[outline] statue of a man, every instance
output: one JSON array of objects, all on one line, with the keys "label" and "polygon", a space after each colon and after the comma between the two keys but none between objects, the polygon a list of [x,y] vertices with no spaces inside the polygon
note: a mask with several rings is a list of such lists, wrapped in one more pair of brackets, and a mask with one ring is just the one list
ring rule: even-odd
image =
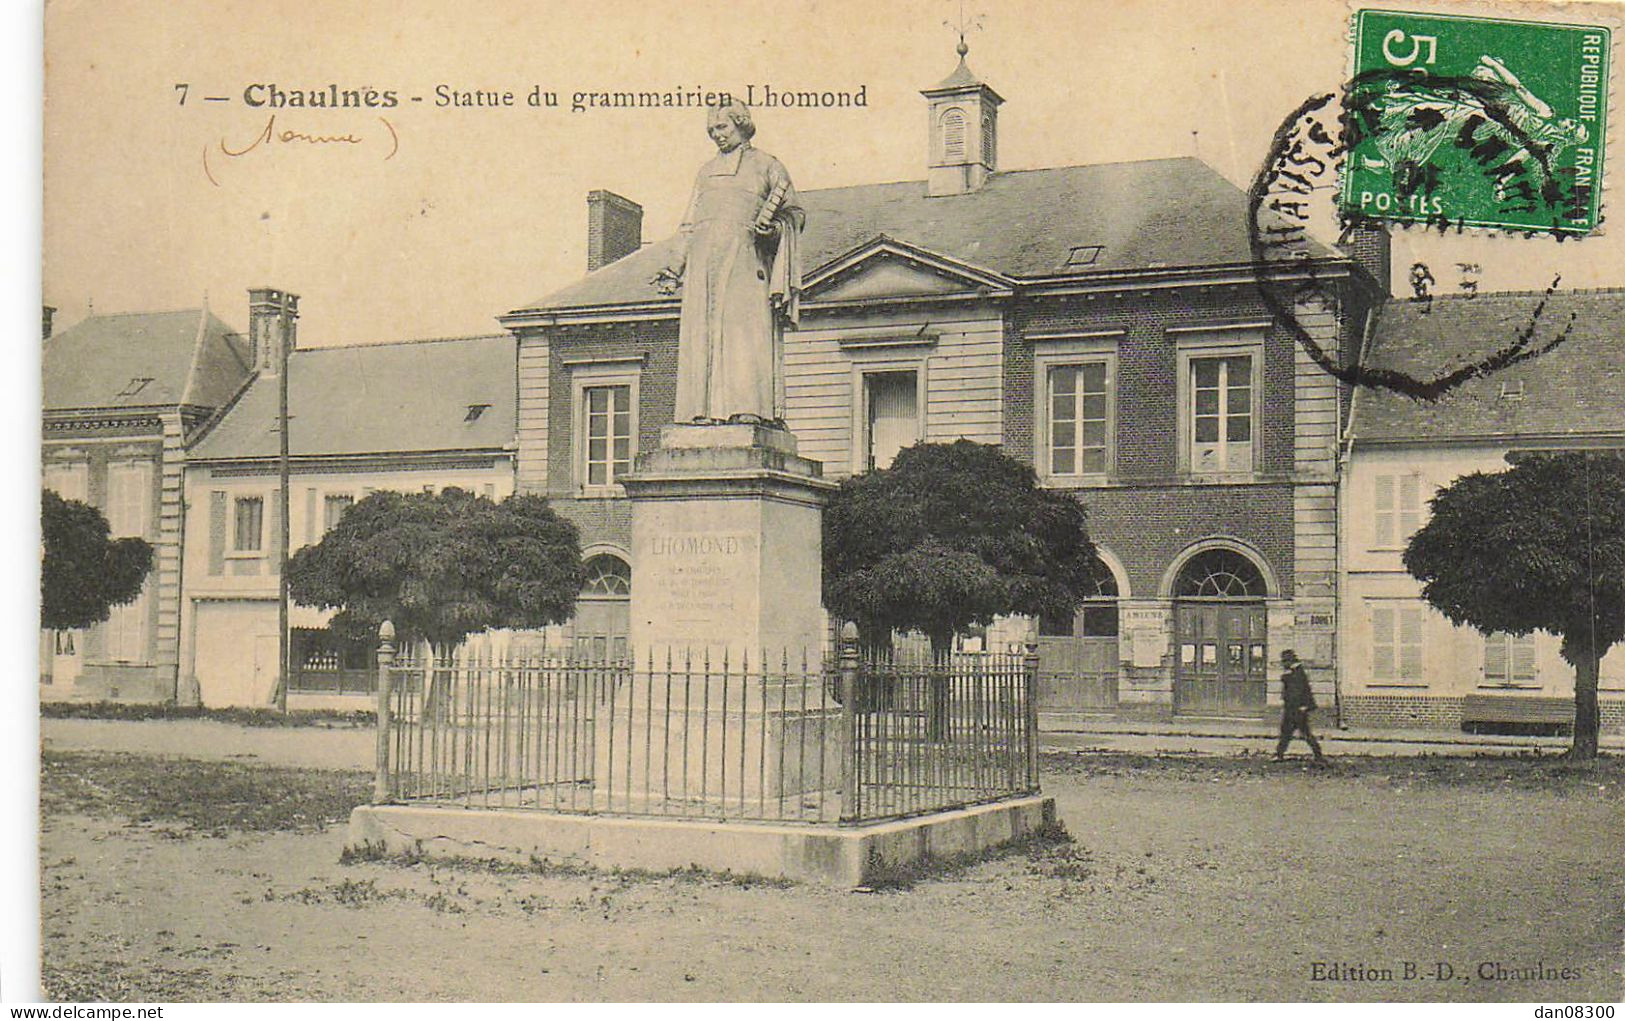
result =
[{"label": "statue of a man", "polygon": [[750,145],[755,129],[748,107],[736,100],[708,110],[707,131],[720,152],[700,169],[672,261],[656,279],[669,285],[681,280],[682,294],[675,416],[677,423],[725,421],[783,423],[782,318],[795,322],[800,284],[797,238],[805,220],[788,175],[780,161]]}]

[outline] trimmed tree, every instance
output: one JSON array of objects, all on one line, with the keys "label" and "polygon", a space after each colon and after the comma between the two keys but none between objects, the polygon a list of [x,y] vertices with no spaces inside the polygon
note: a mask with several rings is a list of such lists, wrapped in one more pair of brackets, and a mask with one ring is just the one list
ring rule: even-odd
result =
[{"label": "trimmed tree", "polygon": [[320,543],[300,550],[288,563],[291,598],[302,604],[337,610],[329,627],[348,637],[374,642],[380,623],[389,619],[404,638],[426,640],[440,658],[469,634],[490,628],[534,628],[569,619],[584,578],[576,525],[558,516],[539,495],[515,495],[499,503],[450,487],[437,494],[376,492],[354,505]]},{"label": "trimmed tree", "polygon": [[1405,568],[1423,584],[1422,597],[1454,623],[1470,625],[1481,631],[1524,635],[1540,629],[1560,638],[1562,657],[1575,668],[1575,725],[1570,757],[1587,760],[1597,755],[1599,724],[1597,689],[1600,660],[1625,634],[1625,457],[1610,453],[1564,453],[1521,456],[1507,472],[1466,474],[1432,498],[1430,522],[1414,535],[1404,555]]},{"label": "trimmed tree", "polygon": [[832,615],[856,622],[867,643],[878,644],[893,630],[919,629],[929,637],[935,657],[948,652],[955,632],[1003,614],[1070,617],[1094,585],[1097,560],[1081,503],[1066,494],[1039,488],[1033,469],[990,446],[961,440],[951,444],[922,444],[900,451],[892,467],[848,478],[830,500],[823,517],[823,602]]},{"label": "trimmed tree", "polygon": [[101,512],[83,502],[64,499],[48,489],[42,492],[42,528],[41,627],[52,630],[83,628],[108,619],[113,606],[126,604],[137,598],[154,559],[151,545],[139,538],[109,539],[109,525]]}]

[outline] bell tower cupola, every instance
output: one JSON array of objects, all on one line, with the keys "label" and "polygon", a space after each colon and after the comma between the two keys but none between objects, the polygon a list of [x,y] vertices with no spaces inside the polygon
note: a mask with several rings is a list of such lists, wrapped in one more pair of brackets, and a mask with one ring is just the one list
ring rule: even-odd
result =
[{"label": "bell tower cupola", "polygon": [[960,59],[954,72],[936,86],[921,91],[928,101],[929,121],[929,150],[927,192],[929,196],[957,195],[977,191],[997,168],[998,109],[1004,99],[971,71],[966,60],[968,47],[962,35],[956,49]]}]

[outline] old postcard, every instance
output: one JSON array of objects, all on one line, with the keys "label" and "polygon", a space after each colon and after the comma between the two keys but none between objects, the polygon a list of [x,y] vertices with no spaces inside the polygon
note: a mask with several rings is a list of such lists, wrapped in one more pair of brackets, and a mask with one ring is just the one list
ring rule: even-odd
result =
[{"label": "old postcard", "polygon": [[56,0],[45,8],[39,683],[38,934],[38,992],[8,981],[7,997],[71,1003],[474,1001],[1240,1001],[1530,1004],[1548,1017],[1608,1017],[1624,991],[1625,237],[1616,224],[1620,7],[1611,3],[1077,0],[391,2]]}]

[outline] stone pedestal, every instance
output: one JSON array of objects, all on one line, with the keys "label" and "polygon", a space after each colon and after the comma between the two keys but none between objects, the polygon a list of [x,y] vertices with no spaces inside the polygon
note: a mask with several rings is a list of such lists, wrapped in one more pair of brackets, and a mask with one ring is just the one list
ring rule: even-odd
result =
[{"label": "stone pedestal", "polygon": [[810,670],[818,668],[825,638],[821,598],[821,508],[833,484],[822,479],[820,463],[798,456],[794,436],[785,430],[755,425],[673,425],[662,428],[660,448],[638,457],[635,473],[622,479],[632,504],[631,646],[640,666],[654,658],[710,657],[717,664],[725,655],[734,669],[746,656],[754,668],[765,652],[776,668],[785,653],[798,668],[804,653]]},{"label": "stone pedestal", "polygon": [[840,764],[839,709],[822,690],[821,509],[832,484],[821,479],[821,464],[798,456],[792,433],[757,425],[672,425],[662,429],[660,448],[639,457],[635,473],[622,479],[632,504],[632,579],[630,639],[635,666],[625,703],[598,721],[594,772],[614,809],[641,811],[640,804],[701,801],[725,809],[777,803],[838,784]]}]

